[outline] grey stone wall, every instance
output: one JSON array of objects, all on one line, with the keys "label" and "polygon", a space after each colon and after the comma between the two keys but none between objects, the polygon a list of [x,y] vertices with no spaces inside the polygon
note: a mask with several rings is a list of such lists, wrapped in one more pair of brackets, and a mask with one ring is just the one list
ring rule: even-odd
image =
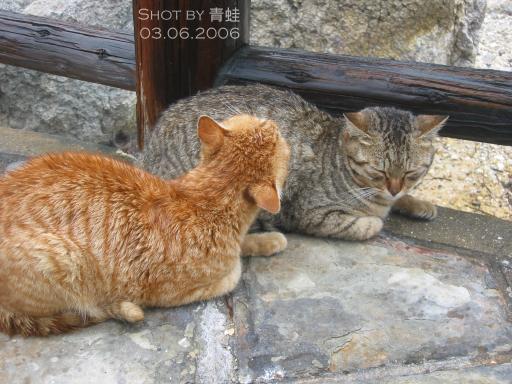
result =
[{"label": "grey stone wall", "polygon": [[488,4],[486,12],[485,19],[480,32],[480,39],[479,50],[475,62],[476,68],[494,69],[512,71],[512,0],[488,0]]},{"label": "grey stone wall", "polygon": [[[253,0],[251,14],[251,44],[298,48],[314,51],[370,56],[458,65],[473,65],[478,41],[478,36],[486,6],[486,0]],[[117,142],[121,146],[135,136],[135,93],[9,66],[0,65],[0,124],[16,128],[62,134],[84,140],[105,143]],[[111,29],[132,30],[131,2],[120,0],[102,2],[94,0],[0,0],[0,8]]]},{"label": "grey stone wall", "polygon": [[252,0],[251,43],[287,48],[298,48],[313,51],[377,57],[455,65],[471,65],[475,57],[479,31],[484,16],[486,0],[316,0],[312,1],[298,0]]},{"label": "grey stone wall", "polygon": [[[64,135],[86,141],[100,143],[110,143],[117,142],[122,148],[135,134],[135,93],[114,88],[5,65],[0,65],[0,125],[16,128]],[[64,20],[97,27],[129,31],[133,29],[131,7],[131,1],[115,0],[106,2],[93,0],[0,0],[0,8],[27,14]]]}]

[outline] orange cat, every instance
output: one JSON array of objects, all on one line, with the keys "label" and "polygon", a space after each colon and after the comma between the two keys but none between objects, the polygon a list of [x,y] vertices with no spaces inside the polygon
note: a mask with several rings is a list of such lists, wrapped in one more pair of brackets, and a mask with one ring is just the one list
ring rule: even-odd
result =
[{"label": "orange cat", "polygon": [[9,334],[40,335],[56,333],[113,318],[135,322],[143,319],[145,306],[176,306],[225,294],[236,286],[241,274],[240,249],[253,255],[267,255],[282,250],[286,245],[286,239],[281,234],[245,235],[260,207],[275,214],[280,208],[279,192],[286,178],[289,149],[274,123],[246,115],[238,115],[219,124],[204,115],[198,121],[198,134],[202,144],[202,160],[197,168],[175,180],[165,181],[132,166],[103,156],[80,153],[52,154],[33,159],[20,169],[12,171],[0,179],[0,330]]}]

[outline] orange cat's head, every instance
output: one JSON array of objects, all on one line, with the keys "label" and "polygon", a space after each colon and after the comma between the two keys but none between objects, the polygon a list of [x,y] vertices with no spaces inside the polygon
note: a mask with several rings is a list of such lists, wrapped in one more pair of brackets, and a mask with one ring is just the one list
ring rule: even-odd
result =
[{"label": "orange cat's head", "polygon": [[290,151],[286,141],[282,138],[274,121],[261,119],[250,115],[242,114],[230,118],[220,123],[207,116],[201,116],[198,121],[198,135],[202,144],[201,158],[203,164],[212,164],[234,181],[241,183],[246,187],[246,197],[254,201],[261,208],[276,214],[280,209],[280,196],[287,174]]}]

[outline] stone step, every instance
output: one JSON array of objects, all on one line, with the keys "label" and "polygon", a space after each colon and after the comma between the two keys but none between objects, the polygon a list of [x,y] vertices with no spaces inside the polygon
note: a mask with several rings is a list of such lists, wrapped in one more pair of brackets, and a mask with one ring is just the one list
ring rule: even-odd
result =
[{"label": "stone step", "polygon": [[[509,222],[442,208],[436,220],[426,223],[392,215],[386,223],[385,230],[378,238],[361,243],[288,235],[289,249],[273,258],[245,258],[242,281],[233,293],[223,298],[176,308],[147,310],[144,322],[134,325],[110,321],[71,333],[44,339],[0,336],[0,383],[117,383],[121,382],[174,383],[342,383],[374,384],[481,383],[506,384],[512,376],[512,329],[510,300],[512,275],[512,227]],[[47,152],[73,150],[100,152],[130,160],[129,156],[109,146],[92,144],[58,136],[0,127],[0,173],[7,164]]]},{"label": "stone step", "polygon": [[75,151],[83,151],[98,152],[114,156],[128,161],[132,160],[131,156],[113,147],[106,145],[91,143],[61,136],[38,132],[16,129],[0,126],[0,174],[4,170],[7,165],[11,163],[24,160],[27,158],[50,152]]},{"label": "stone step", "polygon": [[288,235],[289,245],[286,251],[274,257],[244,259],[242,281],[233,294],[223,298],[176,308],[147,310],[144,322],[134,325],[111,321],[63,335],[44,339],[0,336],[0,382],[5,383],[143,383],[316,383],[403,384],[452,383],[482,383],[507,384],[512,376],[512,327],[503,298],[486,266],[453,252],[433,251],[383,235],[371,241],[360,243]]}]

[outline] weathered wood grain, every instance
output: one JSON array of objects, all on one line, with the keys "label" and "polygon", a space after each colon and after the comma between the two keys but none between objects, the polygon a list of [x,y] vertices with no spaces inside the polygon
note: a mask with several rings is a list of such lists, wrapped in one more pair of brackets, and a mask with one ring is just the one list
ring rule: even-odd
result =
[{"label": "weathered wood grain", "polygon": [[[142,146],[144,130],[152,128],[163,109],[172,102],[212,86],[217,75],[216,84],[258,82],[290,88],[324,109],[336,114],[357,110],[369,105],[391,105],[421,113],[447,114],[451,117],[441,134],[452,137],[499,144],[512,145],[512,73],[508,72],[444,66],[420,63],[399,62],[390,60],[313,53],[301,51],[244,46],[248,43],[249,1],[239,0],[208,1],[204,0],[133,0],[136,48],[131,34],[101,30],[53,20],[0,10],[0,62],[87,81],[138,91],[138,113],[139,141]],[[225,26],[206,17],[201,20],[188,21],[183,18],[168,20],[141,20],[137,13],[144,8],[154,11],[171,10],[203,10],[206,16],[212,7],[228,8],[240,8],[240,22],[236,24],[240,31],[240,39],[140,39],[140,29],[158,27],[164,32],[172,28],[218,28]]]},{"label": "weathered wood grain", "polygon": [[[137,70],[137,106],[139,145],[142,149],[145,131],[153,127],[163,109],[174,101],[212,87],[220,66],[240,47],[248,43],[248,34],[249,0],[217,0],[213,1],[201,0],[173,0],[169,1],[157,0],[133,0],[133,9]],[[237,8],[240,14],[239,22],[212,21],[209,13],[212,8],[232,9]],[[206,30],[210,28],[213,30],[238,28],[240,34],[239,38],[208,38],[199,28]],[[186,20],[185,13],[189,11],[204,12],[201,20]],[[188,36],[172,38],[173,31],[182,31],[186,29]],[[169,19],[169,11],[180,11],[180,16]],[[163,15],[163,17],[147,17],[150,13]]]},{"label": "weathered wood grain", "polygon": [[26,15],[0,10],[0,62],[90,82],[98,83],[129,90],[135,90],[135,59],[133,38],[132,34],[98,29],[50,19]]},{"label": "weathered wood grain", "polygon": [[244,47],[235,54],[219,73],[217,84],[234,84],[258,82],[292,89],[320,107],[335,114],[358,110],[367,106],[378,105],[394,106],[419,113],[451,115],[448,123],[442,131],[442,135],[463,139],[508,145],[512,145],[512,72],[485,70],[379,59],[312,53],[302,51],[253,47]]}]

